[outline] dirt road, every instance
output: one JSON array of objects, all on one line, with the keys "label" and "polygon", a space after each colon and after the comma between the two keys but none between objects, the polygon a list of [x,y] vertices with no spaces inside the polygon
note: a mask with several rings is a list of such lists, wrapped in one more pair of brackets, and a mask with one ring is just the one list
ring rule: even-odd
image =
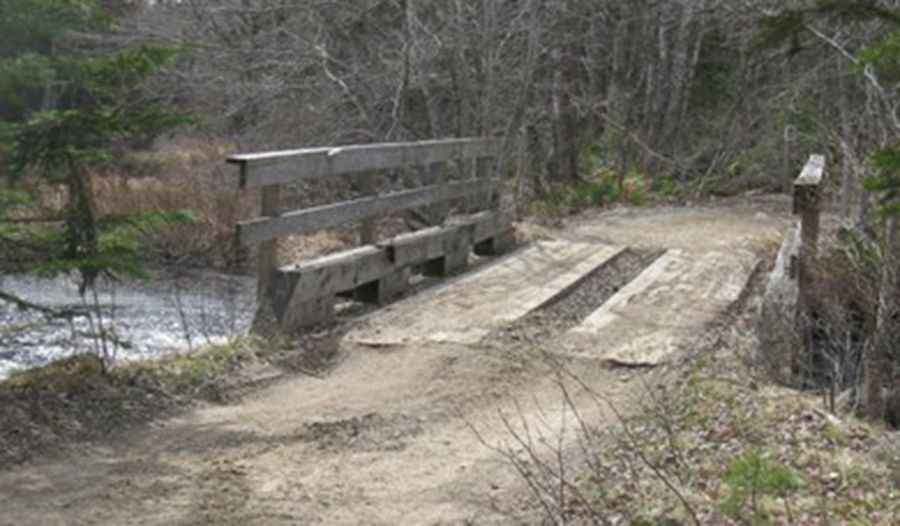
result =
[{"label": "dirt road", "polygon": [[[574,416],[563,407],[554,369],[544,358],[546,352],[562,361],[586,383],[625,406],[636,383],[623,381],[635,373],[608,368],[597,356],[555,352],[558,333],[551,327],[539,338],[523,337],[513,332],[494,333],[478,343],[434,342],[425,338],[388,346],[364,346],[347,339],[340,344],[341,363],[325,378],[294,377],[257,391],[232,404],[198,407],[177,418],[130,431],[109,444],[75,447],[56,458],[0,472],[0,524],[166,524],[412,524],[533,522],[538,516],[522,480],[491,446],[517,447],[499,415],[511,415],[516,423],[527,422],[541,450],[540,437],[569,449],[575,443]],[[777,241],[786,221],[787,202],[775,200],[698,209],[666,209],[614,211],[580,218],[563,231],[525,228],[534,236],[646,248],[674,248],[697,256],[713,250],[755,250]],[[599,426],[614,420],[587,394],[571,386],[582,417]]]}]

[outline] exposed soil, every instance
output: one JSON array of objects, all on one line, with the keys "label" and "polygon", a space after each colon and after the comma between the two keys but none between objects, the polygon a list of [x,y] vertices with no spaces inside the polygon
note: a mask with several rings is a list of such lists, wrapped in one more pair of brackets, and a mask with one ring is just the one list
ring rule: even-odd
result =
[{"label": "exposed soil", "polygon": [[[178,416],[133,428],[94,443],[74,444],[49,457],[0,472],[0,496],[5,504],[0,524],[408,524],[540,522],[541,512],[522,479],[497,450],[516,452],[512,429],[531,437],[542,455],[554,453],[553,443],[566,455],[576,452],[577,419],[561,401],[559,364],[578,372],[579,380],[626,410],[636,407],[630,396],[640,393],[633,371],[609,369],[590,359],[557,356],[547,361],[546,345],[514,345],[513,335],[475,345],[413,344],[382,349],[364,348],[337,340],[333,356],[335,366],[328,374],[289,376],[232,400],[202,404]],[[554,333],[576,322],[642,267],[657,249],[672,245],[699,252],[711,247],[757,246],[779,236],[786,218],[786,206],[762,212],[750,202],[725,208],[621,210],[576,219],[564,232],[523,228],[527,235],[607,239],[639,249],[618,262],[611,274],[598,273],[572,295],[519,323],[518,331],[537,333],[536,340],[552,345]],[[600,427],[616,423],[609,411],[578,383],[568,382],[568,391],[581,419]]]}]

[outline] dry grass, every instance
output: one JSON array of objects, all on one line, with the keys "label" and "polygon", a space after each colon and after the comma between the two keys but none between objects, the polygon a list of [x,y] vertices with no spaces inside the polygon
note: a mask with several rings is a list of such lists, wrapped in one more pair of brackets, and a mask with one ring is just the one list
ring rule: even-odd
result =
[{"label": "dry grass", "polygon": [[185,262],[219,268],[235,268],[240,266],[240,256],[234,245],[234,226],[239,220],[252,216],[256,206],[257,196],[254,192],[242,192],[238,190],[236,171],[224,163],[225,156],[234,150],[232,144],[186,139],[160,147],[151,152],[129,154],[117,164],[115,168],[94,177],[93,185],[100,214],[124,214],[161,211],[190,210],[196,220],[188,224],[175,225],[162,231],[147,234],[148,247],[152,254],[166,262]]},{"label": "dry grass", "polygon": [[[224,162],[225,156],[238,150],[235,146],[224,142],[182,139],[146,152],[129,154],[113,169],[94,177],[93,184],[101,214],[120,214],[157,211],[191,210],[196,219],[194,223],[177,225],[147,236],[148,246],[154,256],[167,263],[188,263],[214,268],[249,269],[253,264],[250,252],[237,250],[234,241],[235,223],[253,217],[258,213],[259,191],[238,190],[237,170]],[[354,224],[339,228],[301,236],[290,236],[279,240],[279,259],[285,264],[337,251],[354,245],[358,241]],[[284,204],[291,208],[300,208],[333,202],[351,197],[349,181],[337,181],[323,185],[299,185],[285,193]],[[400,216],[380,218],[378,228],[380,237],[389,237],[408,230]]]}]

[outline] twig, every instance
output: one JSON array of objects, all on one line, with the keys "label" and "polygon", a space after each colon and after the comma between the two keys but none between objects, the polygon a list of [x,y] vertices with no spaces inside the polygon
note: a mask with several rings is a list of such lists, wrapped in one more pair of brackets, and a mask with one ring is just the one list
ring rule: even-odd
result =
[{"label": "twig", "polygon": [[78,317],[89,317],[90,308],[80,309],[74,309],[70,308],[64,309],[56,309],[35,303],[24,299],[12,294],[0,290],[0,300],[10,303],[23,310],[29,310],[38,312],[52,319],[70,319]]},{"label": "twig", "polygon": [[666,474],[653,462],[647,456],[640,445],[637,437],[632,430],[625,417],[608,397],[597,392],[589,386],[579,377],[573,373],[567,372],[570,377],[596,400],[601,401],[611,410],[620,424],[624,434],[629,442],[630,447],[646,467],[651,470],[655,477],[665,485],[676,497],[690,516],[693,523],[697,526],[702,526],[699,518],[693,507],[681,491],[674,485]]}]

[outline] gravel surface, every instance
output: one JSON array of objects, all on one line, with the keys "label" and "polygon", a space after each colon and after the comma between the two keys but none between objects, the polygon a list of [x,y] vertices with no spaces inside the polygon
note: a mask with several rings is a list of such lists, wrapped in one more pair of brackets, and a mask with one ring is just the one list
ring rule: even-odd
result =
[{"label": "gravel surface", "polygon": [[663,251],[644,249],[638,250],[628,249],[608,264],[596,270],[553,302],[533,312],[501,330],[492,338],[485,339],[495,341],[495,345],[506,346],[517,343],[540,344],[551,342],[557,336],[576,326],[662,255]]}]

